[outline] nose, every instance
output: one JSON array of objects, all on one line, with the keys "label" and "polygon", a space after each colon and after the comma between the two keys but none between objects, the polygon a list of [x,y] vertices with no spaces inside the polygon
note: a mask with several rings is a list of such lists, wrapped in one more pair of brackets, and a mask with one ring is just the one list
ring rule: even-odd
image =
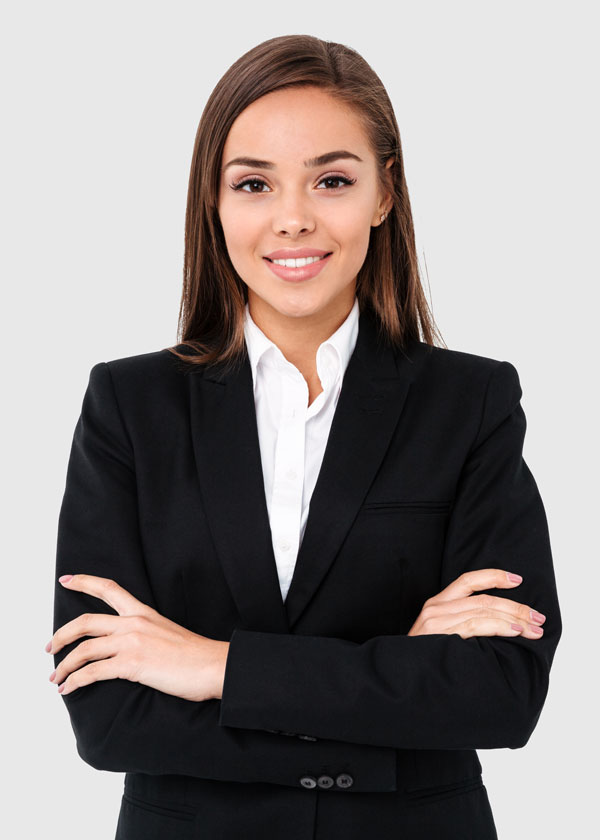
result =
[{"label": "nose", "polygon": [[287,235],[294,237],[314,230],[315,226],[315,219],[308,202],[298,195],[291,195],[286,198],[281,200],[274,210],[273,219],[273,229],[276,234],[281,235]]}]

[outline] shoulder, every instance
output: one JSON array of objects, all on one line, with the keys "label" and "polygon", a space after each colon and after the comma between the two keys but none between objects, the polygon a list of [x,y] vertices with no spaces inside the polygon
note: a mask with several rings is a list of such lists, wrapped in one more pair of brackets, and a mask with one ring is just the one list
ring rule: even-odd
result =
[{"label": "shoulder", "polygon": [[[168,347],[154,351],[110,359],[97,365],[106,365],[111,375],[128,384],[133,384],[142,380],[155,380],[163,378],[176,378],[192,371],[200,373],[202,366],[184,362],[171,352]],[[185,352],[187,348],[183,345],[175,345],[174,349]]]},{"label": "shoulder", "polygon": [[[168,347],[155,351],[120,357],[98,362],[92,366],[89,376],[89,391],[107,397],[114,396],[122,410],[129,412],[162,411],[180,404],[185,398],[190,376],[199,377],[203,376],[203,366],[197,364],[184,362],[172,353]],[[176,349],[186,352],[187,348],[182,345],[175,345]]]},{"label": "shoulder", "polygon": [[409,364],[415,364],[416,381],[422,377],[424,381],[446,389],[458,390],[459,393],[487,390],[491,382],[499,388],[520,388],[519,376],[516,366],[510,361],[466,351],[431,345],[421,342],[415,342],[407,356]]}]

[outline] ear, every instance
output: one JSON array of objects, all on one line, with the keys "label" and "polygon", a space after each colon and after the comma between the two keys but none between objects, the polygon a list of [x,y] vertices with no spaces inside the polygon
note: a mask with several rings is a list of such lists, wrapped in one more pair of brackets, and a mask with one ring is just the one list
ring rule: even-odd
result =
[{"label": "ear", "polygon": [[393,206],[391,188],[391,173],[389,173],[390,167],[395,163],[395,157],[391,156],[386,162],[385,166],[386,172],[386,179],[390,184],[390,189],[384,193],[380,200],[377,211],[372,221],[372,226],[378,226],[383,223],[380,218],[382,214],[388,215]]}]

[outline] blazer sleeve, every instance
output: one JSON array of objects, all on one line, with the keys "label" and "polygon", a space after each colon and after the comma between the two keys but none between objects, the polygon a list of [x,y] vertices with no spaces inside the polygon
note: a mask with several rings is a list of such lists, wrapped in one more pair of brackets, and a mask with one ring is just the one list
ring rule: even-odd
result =
[{"label": "blazer sleeve", "polygon": [[546,615],[543,637],[533,640],[520,637],[475,637],[464,639],[458,634],[404,635],[377,636],[363,643],[328,637],[274,634],[236,629],[230,642],[219,723],[224,727],[275,728],[296,730],[342,741],[407,749],[479,749],[524,747],[533,732],[547,696],[550,669],[562,629],[548,529],[544,508],[536,483],[522,455],[527,420],[520,403],[522,393],[517,369],[509,362],[498,361],[487,383],[478,433],[461,470],[444,545],[440,591],[466,571],[484,568],[500,568],[522,574],[522,584],[508,589],[488,589],[487,593],[525,603]]},{"label": "blazer sleeve", "polygon": [[[298,786],[300,777],[323,768],[341,768],[353,771],[355,783],[351,792],[396,790],[395,754],[394,750],[291,737],[284,738],[267,732],[220,727],[219,718],[220,699],[192,702],[128,680],[112,679],[90,683],[63,697],[81,758],[95,769],[150,774],[179,774],[217,780]],[[73,439],[58,525],[53,631],[85,612],[117,614],[107,603],[88,594],[66,589],[57,580],[66,573],[85,573],[112,578],[139,599],[156,609],[140,536],[133,447],[122,422],[108,364],[101,361],[92,368]],[[54,654],[55,667],[83,639],[78,639]]]}]

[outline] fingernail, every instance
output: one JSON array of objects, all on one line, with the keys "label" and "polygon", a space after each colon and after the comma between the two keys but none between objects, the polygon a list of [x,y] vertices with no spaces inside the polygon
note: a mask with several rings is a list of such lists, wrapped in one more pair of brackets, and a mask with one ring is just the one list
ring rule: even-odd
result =
[{"label": "fingernail", "polygon": [[45,647],[46,652],[50,652],[52,647],[52,640],[50,640]]},{"label": "fingernail", "polygon": [[49,679],[51,681],[53,680],[56,674],[56,670],[54,670],[50,676]]},{"label": "fingernail", "polygon": [[507,576],[510,581],[519,583],[523,580],[522,576],[512,573],[507,573]]},{"label": "fingernail", "polygon": [[530,629],[535,633],[539,635],[543,634],[543,628],[533,625],[529,625]]},{"label": "fingernail", "polygon": [[65,685],[64,681],[62,684],[58,686],[58,691],[59,693],[63,691]]},{"label": "fingernail", "polygon": [[58,579],[60,583],[63,583],[67,582],[71,580],[73,576],[72,574],[66,574],[68,575],[63,575]]},{"label": "fingernail", "polygon": [[533,621],[536,621],[541,624],[545,621],[546,617],[545,615],[531,609],[530,614],[531,612],[531,617]]},{"label": "fingernail", "polygon": [[511,626],[512,629],[519,631],[523,631],[524,628],[520,625],[515,623],[512,623]]}]

